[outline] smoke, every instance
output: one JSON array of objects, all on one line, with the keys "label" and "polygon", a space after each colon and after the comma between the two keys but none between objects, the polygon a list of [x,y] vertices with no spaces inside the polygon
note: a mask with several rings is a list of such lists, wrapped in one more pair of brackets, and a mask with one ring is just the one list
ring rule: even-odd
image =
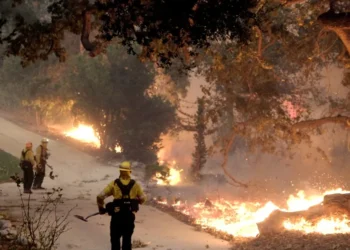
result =
[{"label": "smoke", "polygon": [[[227,165],[229,172],[239,180],[251,184],[247,190],[235,187],[227,183],[221,178],[224,174],[220,166],[223,160],[221,154],[217,154],[209,158],[202,173],[208,176],[202,182],[200,186],[173,187],[164,192],[174,196],[197,200],[206,197],[221,197],[239,199],[254,199],[263,197],[267,200],[273,199],[277,200],[286,199],[290,194],[294,194],[300,190],[304,190],[310,194],[317,194],[326,190],[339,187],[348,188],[345,181],[350,177],[346,164],[350,158],[347,148],[347,136],[349,132],[339,125],[330,124],[322,127],[322,132],[318,131],[315,135],[311,135],[311,144],[303,143],[296,145],[281,155],[268,154],[260,151],[251,152],[244,147],[238,147],[234,154],[230,155]],[[183,131],[177,138],[169,137],[164,138],[162,154],[165,159],[177,161],[181,168],[188,170],[192,161],[192,153],[194,149],[193,133]],[[323,71],[324,77],[316,88],[320,89],[325,99],[339,100],[345,98],[350,91],[341,84],[343,76],[343,69],[332,67]],[[322,105],[316,105],[316,102],[310,106],[312,111],[308,119],[315,119],[327,116],[334,116],[330,102],[326,102]],[[186,102],[193,102],[202,95],[199,85],[206,85],[205,80],[198,78],[192,78]],[[193,114],[196,109],[192,107],[182,111]]]},{"label": "smoke", "polygon": [[[192,154],[194,150],[195,145],[193,137],[193,132],[182,131],[176,135],[167,135],[163,136],[162,141],[163,149],[158,153],[161,159],[170,161],[172,160],[176,160],[180,168],[188,169],[191,164],[192,160]],[[195,115],[197,108],[195,104],[198,98],[202,96],[201,85],[207,84],[206,83],[203,78],[191,77],[190,80],[191,84],[186,96],[180,105],[180,110],[190,115]]]},{"label": "smoke", "polygon": [[14,17],[18,15],[24,18],[24,21],[29,24],[33,23],[39,19],[43,13],[42,12],[42,7],[45,11],[47,6],[47,5],[43,6],[43,4],[40,4],[40,1],[31,1],[29,2],[25,1],[24,3],[20,4],[15,7],[13,7],[13,1],[11,0],[2,0],[4,1],[0,1],[0,18],[8,19],[9,21],[13,21]]}]

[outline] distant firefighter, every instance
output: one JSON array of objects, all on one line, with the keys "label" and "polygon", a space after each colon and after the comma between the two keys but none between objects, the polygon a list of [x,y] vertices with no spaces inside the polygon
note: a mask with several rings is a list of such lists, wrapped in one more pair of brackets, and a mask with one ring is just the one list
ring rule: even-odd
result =
[{"label": "distant firefighter", "polygon": [[31,189],[33,181],[34,175],[34,169],[35,171],[37,165],[35,159],[34,153],[32,149],[33,145],[32,146],[32,142],[27,142],[23,151],[22,149],[20,160],[20,166],[23,171],[23,179],[24,193],[30,194],[32,193]]},{"label": "distant firefighter", "polygon": [[35,173],[34,181],[33,186],[33,190],[42,189],[46,189],[42,186],[46,172],[46,166],[49,155],[48,150],[48,144],[49,140],[45,138],[41,140],[41,145],[38,146],[36,150],[36,154],[35,158],[37,163],[37,169]]}]

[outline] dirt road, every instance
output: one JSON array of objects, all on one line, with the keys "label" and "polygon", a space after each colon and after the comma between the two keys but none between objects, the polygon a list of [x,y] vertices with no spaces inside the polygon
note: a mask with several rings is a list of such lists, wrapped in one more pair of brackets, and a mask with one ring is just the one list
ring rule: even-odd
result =
[{"label": "dirt road", "polygon": [[[62,187],[65,200],[62,210],[64,212],[77,205],[73,214],[81,214],[85,216],[96,211],[95,197],[105,185],[117,177],[117,168],[109,166],[104,166],[96,162],[94,158],[86,154],[66,145],[59,141],[50,141],[49,146],[52,153],[49,162],[55,168],[55,173],[59,175],[58,179],[52,180],[46,178],[44,184],[47,188],[58,187]],[[150,244],[144,250],[199,250],[208,248],[217,250],[226,249],[230,247],[227,242],[217,239],[205,233],[195,231],[192,227],[183,224],[172,217],[153,208],[148,206],[143,206],[137,215],[134,238]],[[62,236],[59,242],[59,250],[75,249],[94,250],[105,250],[110,249],[109,238],[109,216],[98,216],[90,219],[88,223],[80,221],[71,216],[71,230]],[[26,141],[32,141],[36,147],[40,142],[41,136],[28,131],[6,120],[0,118],[0,148],[18,157],[23,146]],[[11,207],[12,214],[20,214],[20,208],[15,207],[20,204],[18,195],[18,191],[13,183],[0,185],[0,207]],[[43,194],[35,193],[31,196],[39,202]],[[137,177],[135,178],[141,178],[141,171]]]}]

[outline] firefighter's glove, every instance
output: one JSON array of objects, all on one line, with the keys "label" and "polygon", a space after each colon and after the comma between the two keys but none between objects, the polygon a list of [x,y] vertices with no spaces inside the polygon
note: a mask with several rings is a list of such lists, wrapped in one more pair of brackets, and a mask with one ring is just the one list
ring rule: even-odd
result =
[{"label": "firefighter's glove", "polygon": [[106,214],[107,210],[103,207],[99,207],[99,213],[102,215]]}]

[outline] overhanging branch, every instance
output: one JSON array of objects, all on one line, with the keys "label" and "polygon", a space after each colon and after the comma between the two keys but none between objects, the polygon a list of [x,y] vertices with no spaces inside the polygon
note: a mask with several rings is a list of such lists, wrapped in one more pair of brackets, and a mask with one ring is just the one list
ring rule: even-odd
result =
[{"label": "overhanging branch", "polygon": [[92,15],[95,11],[92,9],[88,9],[83,12],[83,26],[81,36],[81,42],[83,46],[89,53],[92,57],[99,55],[102,51],[102,46],[100,43],[96,42],[91,42],[90,40],[90,36],[92,25]]},{"label": "overhanging branch", "polygon": [[292,127],[294,130],[303,129],[314,129],[323,125],[331,123],[336,124],[342,124],[348,127],[350,127],[350,117],[344,116],[339,116],[341,115],[334,117],[328,117],[312,120],[302,121],[294,124]]},{"label": "overhanging branch", "polygon": [[348,13],[344,13],[336,14],[331,10],[319,16],[318,19],[322,25],[329,30],[330,30],[336,33],[337,35],[342,41],[344,45],[349,53],[350,55],[350,17]]},{"label": "overhanging branch", "polygon": [[290,6],[296,4],[300,4],[305,2],[308,0],[282,0],[284,6]]}]

